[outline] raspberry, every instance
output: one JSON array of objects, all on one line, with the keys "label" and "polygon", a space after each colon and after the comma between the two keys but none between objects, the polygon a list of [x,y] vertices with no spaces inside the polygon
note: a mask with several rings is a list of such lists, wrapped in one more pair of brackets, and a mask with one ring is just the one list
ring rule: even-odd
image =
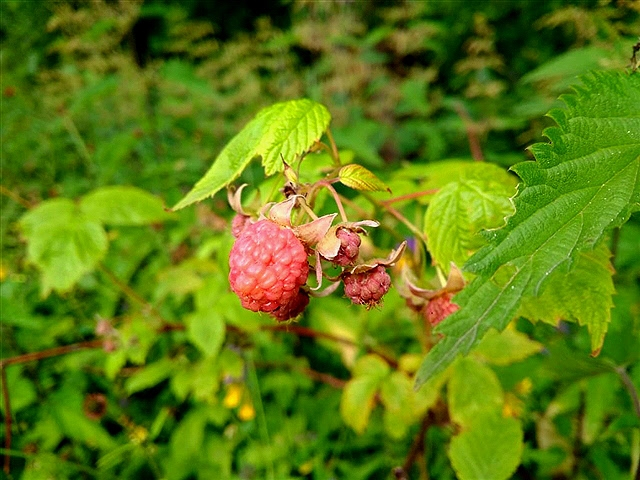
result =
[{"label": "raspberry", "polygon": [[390,277],[382,265],[379,265],[373,269],[357,274],[349,274],[343,277],[345,288],[345,294],[353,303],[365,305],[368,307],[376,306],[389,289],[391,281]]},{"label": "raspberry", "polygon": [[239,213],[234,216],[232,223],[231,230],[234,237],[237,239],[244,230],[251,222],[251,217]]},{"label": "raspberry", "polygon": [[355,232],[346,228],[339,228],[336,233],[336,237],[341,240],[341,245],[337,255],[332,261],[334,264],[342,266],[353,264],[358,257],[359,249],[361,242],[360,236]]},{"label": "raspberry", "polygon": [[298,294],[287,303],[278,307],[270,313],[277,321],[286,321],[296,317],[302,313],[309,303],[309,296],[307,292],[303,290],[299,290]]},{"label": "raspberry", "polygon": [[431,299],[428,304],[424,308],[424,315],[427,321],[434,327],[447,317],[459,309],[459,306],[451,302],[452,293],[445,293]]},{"label": "raspberry", "polygon": [[229,260],[230,266],[229,279],[232,289],[240,299],[243,307],[256,312],[272,312],[281,307],[286,308],[299,295],[300,287],[306,283],[308,272],[307,254],[303,245],[290,229],[279,225],[269,220],[261,220],[245,227],[231,249]]}]

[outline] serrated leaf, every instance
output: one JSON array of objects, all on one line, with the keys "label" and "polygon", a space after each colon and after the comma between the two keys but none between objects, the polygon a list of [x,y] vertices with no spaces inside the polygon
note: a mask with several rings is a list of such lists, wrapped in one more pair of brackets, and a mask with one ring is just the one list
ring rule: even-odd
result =
[{"label": "serrated leaf", "polygon": [[490,178],[460,180],[449,183],[438,191],[433,198],[426,212],[424,225],[429,251],[435,263],[448,273],[450,264],[463,265],[470,255],[487,242],[480,234],[481,230],[501,227],[505,223],[505,218],[513,213],[513,206],[509,198],[515,193],[515,183],[509,174],[503,170],[496,172],[494,168],[488,168],[494,175]]},{"label": "serrated leaf", "polygon": [[489,363],[496,365],[507,365],[521,361],[543,349],[543,344],[530,339],[527,335],[512,329],[507,329],[502,332],[498,332],[492,329],[488,332],[474,351],[474,355],[479,357]]},{"label": "serrated leaf", "polygon": [[605,244],[601,243],[595,250],[578,254],[575,266],[567,273],[558,270],[550,276],[547,286],[540,296],[524,298],[518,314],[531,320],[542,321],[556,326],[560,320],[576,321],[583,326],[587,325],[591,338],[591,346],[592,352],[597,352],[601,349],[611,317],[611,309],[613,305],[612,295],[615,291],[612,277],[614,270],[610,263],[610,252]]},{"label": "serrated leaf", "polygon": [[190,341],[200,349],[205,356],[211,357],[215,357],[218,353],[225,337],[225,324],[219,312],[211,309],[197,311],[187,319],[187,336]]},{"label": "serrated leaf", "polygon": [[448,401],[451,418],[456,423],[465,427],[471,425],[476,417],[480,414],[490,412],[500,413],[504,399],[503,391],[495,372],[488,367],[473,359],[465,358],[455,364],[448,384]]},{"label": "serrated leaf", "polygon": [[332,117],[323,105],[307,99],[300,99],[275,104],[262,110],[225,146],[203,178],[199,180],[190,192],[174,206],[172,210],[177,210],[212,196],[221,189],[227,186],[239,176],[253,158],[260,155],[267,176],[283,170],[282,158],[289,162],[296,156],[308,150],[322,135],[326,130]]},{"label": "serrated leaf", "polygon": [[372,172],[358,164],[348,164],[341,168],[338,175],[340,182],[347,186],[356,190],[367,191],[390,191],[389,187]]},{"label": "serrated leaf", "polygon": [[479,416],[472,427],[452,439],[448,453],[453,467],[459,480],[506,480],[513,474],[520,462],[523,448],[523,433],[519,422],[512,418],[504,418],[497,414]]},{"label": "serrated leaf", "polygon": [[640,76],[611,72],[600,72],[583,77],[584,86],[576,89],[575,94],[561,97],[567,108],[550,113],[559,126],[545,131],[552,143],[534,145],[532,149],[538,161],[520,163],[514,169],[523,180],[514,202],[517,211],[504,228],[492,232],[489,245],[477,252],[465,265],[466,270],[479,275],[454,300],[461,308],[438,326],[437,331],[445,337],[429,352],[416,376],[416,388],[451,363],[458,355],[468,353],[491,327],[502,331],[517,311],[523,296],[539,295],[546,280],[556,270],[568,270],[575,262],[580,252],[592,249],[602,237],[606,229],[621,225],[640,204]]},{"label": "serrated leaf", "polygon": [[363,433],[368,424],[369,418],[375,404],[375,396],[383,381],[389,373],[389,367],[385,362],[375,355],[368,355],[358,360],[353,370],[353,378],[348,381],[342,393],[340,405],[340,413],[344,422],[354,430],[358,434]]},{"label": "serrated leaf", "polygon": [[162,200],[146,191],[130,186],[108,186],[94,190],[80,199],[80,209],[90,218],[108,225],[121,226],[128,226],[145,225],[163,221],[168,219],[169,215],[165,212]]},{"label": "serrated leaf", "polygon": [[45,201],[27,213],[20,219],[19,224],[27,241],[27,260],[38,267],[42,274],[41,292],[45,297],[53,288],[59,292],[68,291],[85,274],[93,270],[106,253],[108,244],[106,234],[101,224],[86,217],[70,199],[54,199]]}]

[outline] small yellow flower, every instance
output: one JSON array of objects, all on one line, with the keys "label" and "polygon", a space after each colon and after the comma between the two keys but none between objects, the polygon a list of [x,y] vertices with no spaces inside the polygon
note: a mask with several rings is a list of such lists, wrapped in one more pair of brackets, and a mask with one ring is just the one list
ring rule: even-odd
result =
[{"label": "small yellow flower", "polygon": [[503,406],[502,412],[504,417],[510,417],[517,418],[521,416],[524,409],[524,405],[523,401],[510,392],[507,392],[505,396],[505,402]]},{"label": "small yellow flower", "polygon": [[136,444],[141,444],[148,438],[148,433],[147,429],[141,426],[135,426],[129,433],[129,437],[132,442]]},{"label": "small yellow flower", "polygon": [[531,391],[533,387],[533,383],[529,377],[526,377],[515,385],[515,392],[520,395],[528,395]]},{"label": "small yellow flower", "polygon": [[255,410],[253,406],[249,403],[244,403],[240,408],[238,412],[238,417],[243,421],[247,421],[251,420],[256,417],[255,416]]},{"label": "small yellow flower", "polygon": [[233,408],[237,407],[240,403],[242,397],[243,389],[242,385],[235,383],[231,383],[227,388],[227,392],[225,397],[223,401],[223,405],[227,408]]},{"label": "small yellow flower", "polygon": [[7,277],[9,273],[9,269],[4,266],[5,265],[0,264],[0,282],[4,281]]}]

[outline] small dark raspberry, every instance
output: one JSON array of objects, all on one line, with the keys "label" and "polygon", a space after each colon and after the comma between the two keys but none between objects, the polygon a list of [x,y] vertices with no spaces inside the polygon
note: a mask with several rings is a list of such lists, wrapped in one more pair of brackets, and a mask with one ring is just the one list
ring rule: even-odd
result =
[{"label": "small dark raspberry", "polygon": [[447,317],[459,309],[459,306],[451,302],[453,295],[452,293],[445,293],[431,299],[424,308],[424,316],[429,323],[434,327]]},{"label": "small dark raspberry", "polygon": [[305,248],[292,230],[265,219],[246,226],[232,247],[229,259],[230,266],[229,279],[232,289],[239,297],[244,308],[257,312],[271,312],[290,303],[299,293],[300,287],[306,283],[308,272],[307,254]]},{"label": "small dark raspberry", "polygon": [[353,303],[365,305],[369,308],[378,304],[382,298],[390,288],[391,278],[383,266],[379,265],[378,266],[365,272],[354,274],[348,274],[343,277],[345,289],[345,294]]},{"label": "small dark raspberry", "polygon": [[339,228],[336,233],[336,237],[340,240],[341,244],[337,256],[331,261],[335,264],[341,266],[351,265],[355,262],[358,256],[361,243],[361,237],[355,232],[346,228]]},{"label": "small dark raspberry", "polygon": [[309,303],[309,296],[307,292],[301,289],[296,296],[287,303],[278,307],[270,313],[276,320],[280,322],[289,320],[295,318],[303,312]]},{"label": "small dark raspberry", "polygon": [[232,221],[231,231],[234,237],[237,239],[247,226],[251,224],[251,217],[238,213],[234,217]]}]

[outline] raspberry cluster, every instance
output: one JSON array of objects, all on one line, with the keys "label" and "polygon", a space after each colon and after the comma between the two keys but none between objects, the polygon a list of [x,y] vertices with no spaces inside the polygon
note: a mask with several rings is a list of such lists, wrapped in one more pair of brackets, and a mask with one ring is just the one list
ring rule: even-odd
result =
[{"label": "raspberry cluster", "polygon": [[[310,295],[322,296],[332,292],[340,283],[344,283],[345,296],[355,303],[370,308],[379,304],[390,287],[391,279],[385,268],[398,260],[404,248],[404,244],[386,259],[376,259],[366,263],[359,262],[360,249],[362,241],[360,235],[366,233],[363,226],[376,227],[379,223],[372,220],[353,222],[344,221],[336,226],[331,226],[337,214],[329,214],[298,226],[291,225],[292,210],[300,203],[309,210],[302,195],[292,195],[285,201],[265,206],[261,210],[257,222],[241,209],[240,189],[230,196],[230,202],[237,213],[232,222],[231,229],[236,240],[231,250],[229,260],[230,267],[229,278],[231,288],[239,298],[243,307],[252,311],[268,313],[278,321],[287,321],[295,318],[303,312],[309,303]],[[323,292],[314,293],[307,283],[309,272],[309,257],[316,273],[318,289],[326,278],[332,284]],[[324,273],[323,268],[328,263],[340,269],[339,275],[331,276]]]}]

